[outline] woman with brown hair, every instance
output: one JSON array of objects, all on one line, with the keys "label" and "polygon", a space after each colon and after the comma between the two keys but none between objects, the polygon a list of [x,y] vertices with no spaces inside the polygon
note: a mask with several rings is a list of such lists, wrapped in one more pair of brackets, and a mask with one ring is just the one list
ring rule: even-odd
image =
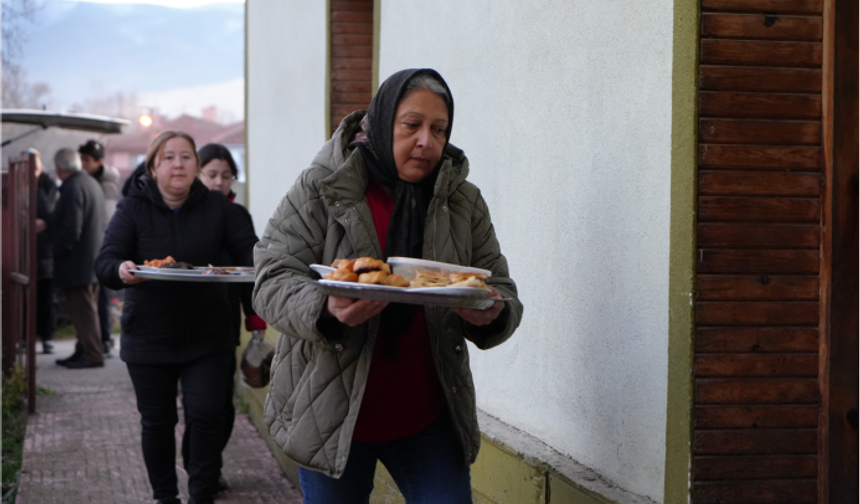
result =
[{"label": "woman with brown hair", "polygon": [[178,420],[176,404],[177,384],[181,384],[188,442],[185,464],[188,474],[190,501],[197,504],[212,502],[221,468],[221,450],[226,412],[224,397],[232,379],[230,371],[235,355],[235,339],[231,329],[229,302],[224,284],[153,281],[145,281],[131,272],[144,261],[172,256],[177,261],[198,265],[221,265],[225,252],[243,265],[253,265],[252,250],[257,240],[252,228],[235,207],[222,193],[208,190],[198,178],[199,161],[193,139],[183,132],[167,131],[158,136],[150,145],[139,183],[133,183],[128,197],[121,200],[107,229],[102,249],[96,261],[97,276],[102,283],[113,289],[127,288],[121,323],[121,358],[127,365],[135,390],[138,408],[141,415],[143,453],[155,499],[162,503],[179,503],[175,468],[175,427]]}]

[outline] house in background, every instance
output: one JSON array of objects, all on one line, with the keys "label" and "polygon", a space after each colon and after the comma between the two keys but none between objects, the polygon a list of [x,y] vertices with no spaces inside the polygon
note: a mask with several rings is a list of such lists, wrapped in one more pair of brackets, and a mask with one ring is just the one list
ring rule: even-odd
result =
[{"label": "house in background", "polygon": [[[136,131],[130,134],[113,136],[105,138],[106,154],[106,162],[110,165],[117,167],[123,179],[129,176],[138,164],[144,161],[147,149],[152,140],[162,132],[168,130],[179,130],[190,134],[194,139],[198,149],[208,143],[222,143],[229,149],[237,165],[239,176],[237,182],[234,182],[234,190],[237,194],[237,202],[241,203],[245,202],[245,172],[244,121],[224,126],[212,120],[185,114],[170,120],[163,120],[157,115],[153,113],[153,123],[147,127],[138,127]],[[210,107],[203,111],[205,116],[207,112],[211,119],[216,115]]]},{"label": "house in background", "polygon": [[[487,352],[469,347],[484,438],[472,475],[475,502],[556,503],[857,503],[857,3],[838,0],[695,0],[497,3],[446,0],[418,3],[353,0],[314,2],[247,0],[247,197],[260,234],[278,203],[348,111],[366,107],[379,82],[402,68],[434,67],[447,79],[457,107],[451,141],[470,158],[470,179],[481,189],[525,307],[522,326],[509,342]],[[388,475],[380,468],[374,498],[378,502],[398,498]],[[243,389],[264,436],[260,412],[265,391]],[[295,479],[295,465],[280,454],[286,473]]]}]

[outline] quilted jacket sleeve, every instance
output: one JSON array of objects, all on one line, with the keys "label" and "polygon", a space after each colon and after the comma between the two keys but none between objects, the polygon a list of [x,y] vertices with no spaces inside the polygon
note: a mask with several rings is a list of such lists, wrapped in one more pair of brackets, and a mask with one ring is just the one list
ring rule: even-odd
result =
[{"label": "quilted jacket sleeve", "polygon": [[322,312],[327,297],[311,279],[310,264],[320,261],[327,231],[328,215],[324,204],[319,194],[313,168],[305,171],[281,202],[267,225],[264,233],[254,252],[254,260],[257,272],[253,300],[256,313],[273,327],[283,334],[312,341],[324,341],[324,337],[317,327],[317,322]]},{"label": "quilted jacket sleeve", "polygon": [[507,261],[503,255],[492,224],[488,207],[480,192],[476,191],[472,205],[473,210],[471,227],[472,231],[472,266],[492,271],[492,275],[487,282],[498,291],[503,298],[510,298],[505,308],[494,322],[486,326],[478,327],[466,322],[466,337],[481,349],[491,348],[506,341],[520,324],[524,305],[519,301],[516,284],[510,277]]}]

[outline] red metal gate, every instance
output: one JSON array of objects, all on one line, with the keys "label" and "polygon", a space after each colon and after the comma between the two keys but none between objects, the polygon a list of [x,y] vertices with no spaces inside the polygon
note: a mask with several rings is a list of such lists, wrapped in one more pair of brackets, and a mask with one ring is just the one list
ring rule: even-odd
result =
[{"label": "red metal gate", "polygon": [[7,172],[2,173],[2,368],[3,376],[8,376],[16,362],[25,371],[27,379],[28,407],[30,413],[35,412],[35,360],[37,261],[36,254],[36,193],[35,154],[29,154],[23,157],[10,159]]}]

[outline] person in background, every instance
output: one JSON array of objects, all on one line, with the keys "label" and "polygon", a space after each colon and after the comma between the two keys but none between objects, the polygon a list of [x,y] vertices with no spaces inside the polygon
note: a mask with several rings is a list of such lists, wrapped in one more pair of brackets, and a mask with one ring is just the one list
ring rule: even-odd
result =
[{"label": "person in background", "polygon": [[104,234],[105,204],[104,195],[97,181],[83,170],[79,154],[74,149],[64,148],[57,152],[54,159],[56,175],[62,182],[59,192],[59,199],[53,212],[53,228],[54,281],[57,288],[64,289],[70,318],[76,330],[78,340],[74,354],[68,358],[56,360],[58,364],[74,369],[104,366],[104,357],[99,326],[97,303],[99,288],[94,269],[94,262],[102,243]]},{"label": "person in background", "polygon": [[[120,189],[120,175],[118,170],[114,167],[104,164],[105,148],[102,143],[92,139],[80,146],[78,150],[84,170],[99,182],[105,198],[105,226],[109,222],[114,213],[118,202],[121,196]],[[115,342],[111,335],[112,330],[107,288],[106,290],[103,285],[99,290],[98,307],[101,335],[105,355],[110,355]]]},{"label": "person in background", "polygon": [[124,181],[121,192],[122,197],[128,196],[130,192],[133,185],[142,183],[142,176],[146,173],[145,166],[145,162],[138,163],[138,165],[129,177]]},{"label": "person in background", "polygon": [[235,364],[235,342],[225,284],[154,280],[146,281],[132,273],[145,261],[172,256],[176,261],[197,265],[220,265],[226,252],[242,266],[253,266],[253,247],[257,240],[252,228],[239,211],[221,192],[209,190],[198,178],[199,162],[193,138],[184,132],[164,131],[151,142],[146,155],[146,172],[130,185],[129,195],[121,200],[106,232],[104,244],[96,262],[98,278],[111,289],[126,289],[122,316],[120,357],[127,365],[141,416],[143,455],[154,497],[161,504],[179,504],[176,468],[177,385],[181,386],[188,444],[184,464],[187,469],[190,504],[210,504],[218,488],[218,478],[222,465],[222,452],[226,411],[224,398],[232,380],[230,370]]},{"label": "person in background", "polygon": [[[224,145],[209,143],[198,150],[201,167],[199,178],[208,189],[223,193],[238,209],[248,224],[253,225],[251,215],[245,207],[235,202],[236,195],[232,190],[232,183],[238,176],[238,169],[230,152]],[[254,312],[251,300],[253,285],[249,284],[236,285],[227,285],[231,311],[231,319],[236,345],[240,345],[241,321],[241,310],[244,309],[246,330],[253,333],[258,337],[260,331],[264,332],[268,325]],[[231,380],[227,396],[225,398],[226,415],[224,445],[225,448],[232,433],[235,415],[233,399],[235,381]],[[225,253],[223,265],[236,265],[241,258],[234,259]],[[219,490],[224,490],[229,486],[223,476],[219,476]],[[188,435],[183,435],[183,453],[187,453]],[[234,376],[237,367],[235,358],[229,375]]]},{"label": "person in background", "polygon": [[[350,113],[281,201],[255,250],[256,276],[254,305],[259,315],[280,332],[264,413],[269,433],[298,467],[304,504],[368,503],[378,461],[387,468],[408,503],[471,503],[470,464],[476,460],[481,440],[466,340],[483,350],[505,342],[519,325],[523,308],[495,233],[488,208],[478,188],[467,180],[470,165],[463,151],[449,144],[455,106],[448,86],[436,70],[411,68],[394,74],[381,85],[368,110]],[[391,303],[326,295],[309,264],[331,264],[335,259],[366,257],[383,260],[393,256],[423,258],[490,270],[488,297],[495,299],[485,310]]]},{"label": "person in background", "polygon": [[48,354],[53,353],[53,346],[52,337],[56,327],[56,306],[57,302],[53,279],[53,270],[54,264],[51,240],[51,233],[53,228],[52,217],[58,196],[58,188],[56,182],[44,169],[40,153],[34,147],[26,152],[35,155],[35,172],[37,180],[37,317],[36,332],[42,342],[43,353]]}]

